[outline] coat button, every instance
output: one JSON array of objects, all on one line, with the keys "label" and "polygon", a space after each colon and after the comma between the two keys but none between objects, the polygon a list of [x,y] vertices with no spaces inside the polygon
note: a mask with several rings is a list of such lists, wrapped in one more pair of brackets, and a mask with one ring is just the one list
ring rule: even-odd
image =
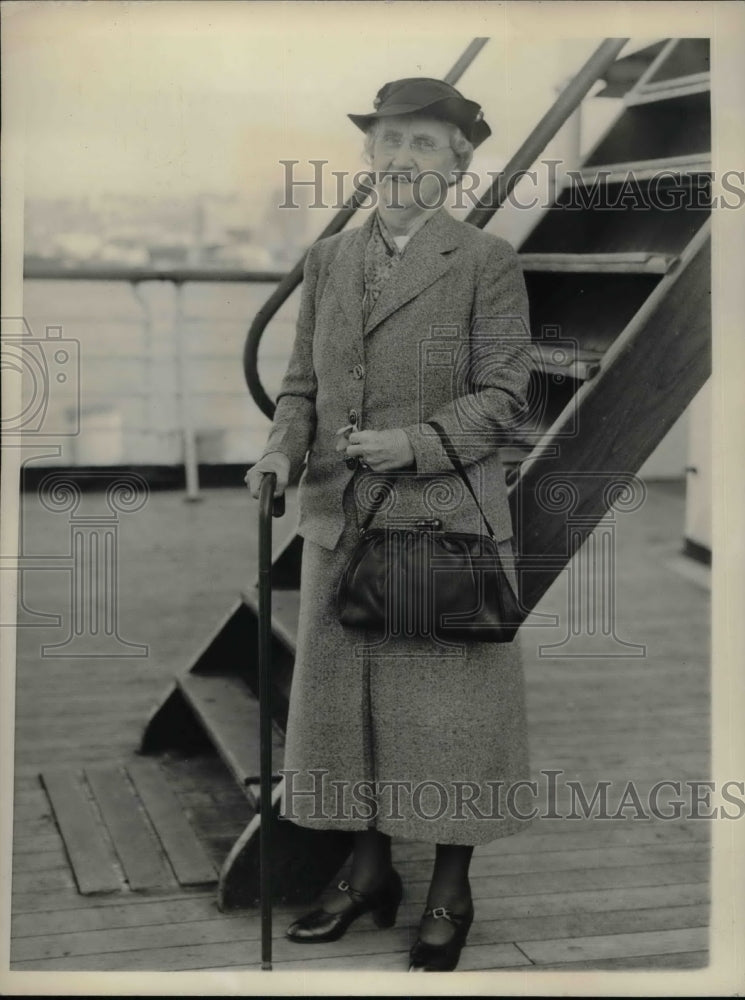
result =
[{"label": "coat button", "polygon": [[[346,467],[351,470],[356,470],[359,466],[360,462],[358,457],[354,456],[345,459]],[[358,423],[359,415],[356,409],[350,409],[348,415],[349,423],[356,427]]]},{"label": "coat button", "polygon": [[364,366],[359,363],[354,366],[352,370],[353,375],[355,379],[359,379],[363,378],[364,374]]}]

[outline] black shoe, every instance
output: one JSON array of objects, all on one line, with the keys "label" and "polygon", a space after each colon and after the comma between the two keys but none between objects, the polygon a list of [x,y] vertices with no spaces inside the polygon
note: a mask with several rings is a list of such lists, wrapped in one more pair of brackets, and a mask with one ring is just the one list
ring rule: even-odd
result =
[{"label": "black shoe", "polygon": [[444,907],[429,908],[424,911],[423,918],[430,917],[446,919],[453,925],[453,933],[449,940],[442,944],[433,944],[422,941],[420,936],[410,950],[410,964],[409,971],[452,971],[457,967],[461,953],[474,917],[474,903],[470,902],[467,911],[463,914],[456,914]]},{"label": "black shoe", "polygon": [[302,943],[317,943],[335,941],[341,937],[353,921],[366,912],[371,912],[375,924],[381,928],[393,927],[403,892],[401,880],[395,869],[391,869],[389,876],[379,889],[367,893],[356,890],[343,880],[339,882],[337,888],[349,896],[349,905],[341,912],[331,913],[321,908],[316,909],[301,917],[288,927],[286,935],[292,941]]}]

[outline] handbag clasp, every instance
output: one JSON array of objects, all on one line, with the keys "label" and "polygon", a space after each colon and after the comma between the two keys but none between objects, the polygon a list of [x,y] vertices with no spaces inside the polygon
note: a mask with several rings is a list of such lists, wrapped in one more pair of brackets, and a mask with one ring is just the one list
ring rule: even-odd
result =
[{"label": "handbag clasp", "polygon": [[419,529],[440,530],[442,529],[442,523],[440,519],[436,518],[431,518],[427,519],[423,519],[416,521],[414,526]]}]

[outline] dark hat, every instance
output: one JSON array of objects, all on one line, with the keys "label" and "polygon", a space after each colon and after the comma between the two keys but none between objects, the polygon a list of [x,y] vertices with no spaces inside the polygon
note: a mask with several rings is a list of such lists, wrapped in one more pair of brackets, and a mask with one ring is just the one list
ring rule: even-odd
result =
[{"label": "dark hat", "polygon": [[349,118],[365,132],[374,121],[389,116],[417,113],[422,113],[457,125],[475,148],[491,134],[491,130],[484,120],[480,105],[463,97],[453,86],[439,79],[418,77],[403,79],[387,83],[379,90],[373,103],[375,111],[366,115],[348,114]]}]

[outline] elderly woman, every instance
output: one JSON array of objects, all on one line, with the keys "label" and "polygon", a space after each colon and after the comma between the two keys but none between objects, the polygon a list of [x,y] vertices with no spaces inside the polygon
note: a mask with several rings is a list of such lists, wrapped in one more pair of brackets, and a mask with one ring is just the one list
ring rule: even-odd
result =
[{"label": "elderly woman", "polygon": [[299,532],[304,538],[297,648],[286,736],[284,818],[310,828],[355,831],[349,881],[340,881],[328,901],[295,921],[287,932],[291,941],[312,943],[338,939],[358,916],[369,911],[379,927],[393,925],[402,893],[401,880],[391,863],[391,837],[436,844],[431,884],[408,967],[430,971],[455,969],[474,914],[468,874],[473,847],[519,831],[528,821],[518,793],[529,775],[523,674],[518,643],[465,642],[453,649],[428,636],[374,633],[340,624],[336,600],[338,582],[356,542],[377,481],[393,476],[393,495],[374,517],[402,523],[435,515],[452,531],[483,532],[482,518],[428,421],[437,420],[450,436],[493,530],[515,587],[513,528],[499,448],[525,413],[529,365],[523,362],[529,341],[527,296],[517,254],[507,241],[452,218],[443,206],[443,195],[469,165],[474,148],[490,134],[479,107],[444,81],[415,77],[386,84],[377,94],[374,113],[348,116],[366,133],[366,148],[376,182],[376,203],[362,227],[318,241],[308,252],[295,342],[264,453],[245,477],[253,496],[258,496],[262,474],[275,472],[279,494],[307,466],[299,488]]}]

